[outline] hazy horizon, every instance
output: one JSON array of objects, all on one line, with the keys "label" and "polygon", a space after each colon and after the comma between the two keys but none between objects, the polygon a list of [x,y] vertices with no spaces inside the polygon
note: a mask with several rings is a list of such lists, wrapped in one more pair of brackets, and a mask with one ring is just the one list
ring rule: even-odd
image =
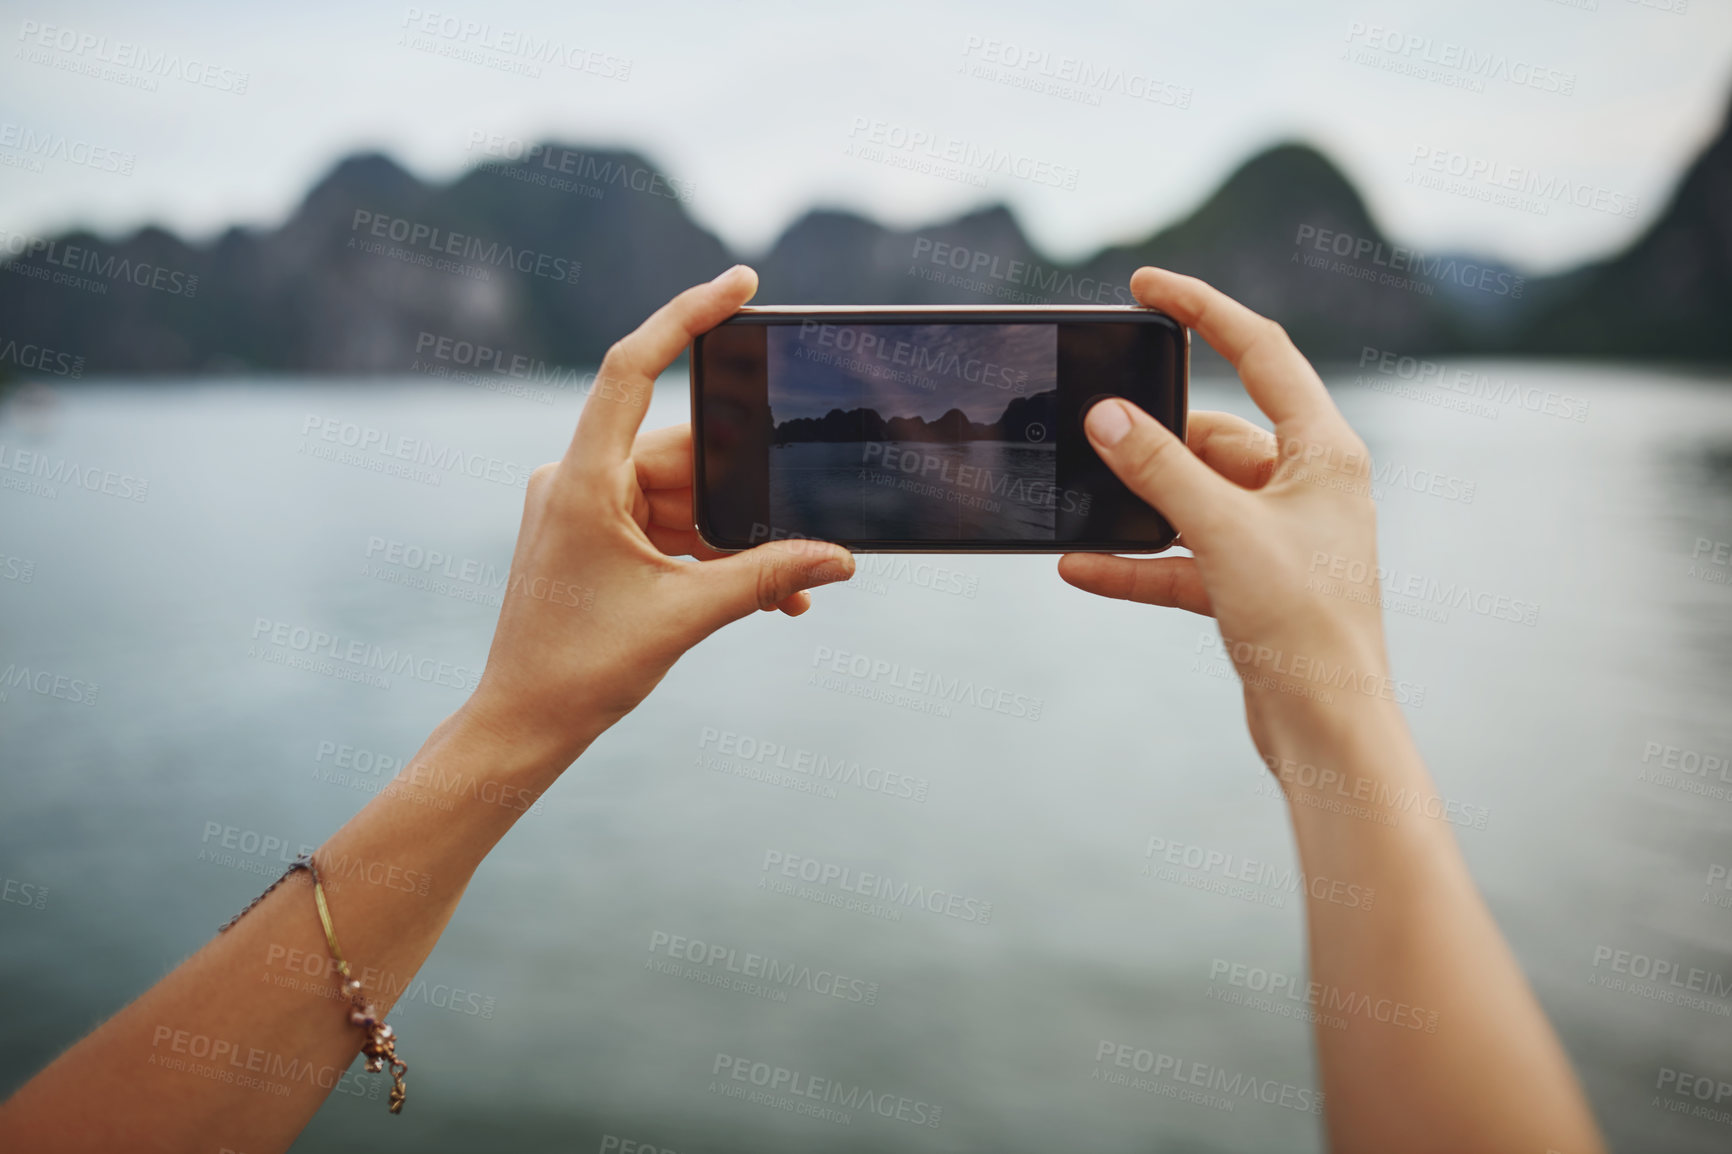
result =
[{"label": "hazy horizon", "polygon": [[[770,406],[775,429],[794,420],[821,419],[833,411],[848,412],[863,409],[873,411],[886,421],[897,420],[919,419],[931,424],[954,410],[961,413],[968,420],[989,424],[1001,416],[1009,407],[1009,401],[994,413],[988,413],[981,416],[972,416],[959,406],[952,406],[936,417],[928,418],[916,413],[888,413],[880,411],[877,405],[869,403],[844,407],[839,405],[818,414],[804,414],[783,418],[774,417],[774,405]],[[1056,395],[1057,389],[1050,389],[1045,391]]]},{"label": "hazy horizon", "polygon": [[[1620,250],[1652,222],[1684,169],[1720,127],[1732,85],[1732,6],[1692,5],[1680,14],[1626,0],[1531,0],[1518,8],[1484,1],[1437,13],[1412,2],[1368,11],[1346,2],[1294,11],[1272,4],[1217,5],[1181,13],[1102,4],[1055,36],[1036,5],[811,12],[766,7],[727,14],[695,6],[664,13],[571,10],[534,0],[470,11],[386,5],[357,13],[325,2],[234,11],[196,0],[145,13],[103,0],[45,10],[6,5],[13,64],[0,77],[0,225],[41,234],[83,226],[108,236],[154,223],[203,241],[232,225],[274,227],[341,156],[380,150],[423,179],[444,181],[518,143],[549,139],[638,152],[688,189],[690,213],[735,251],[756,256],[806,210],[837,207],[903,229],[1004,202],[1040,249],[1068,261],[1181,220],[1251,155],[1282,141],[1309,143],[1337,163],[1390,235],[1431,250],[1472,250],[1541,274]],[[1494,202],[1489,181],[1452,192],[1414,182],[1432,161],[1591,190],[1600,208],[1555,201],[1543,213]],[[125,171],[31,155],[24,136],[76,143],[122,159]],[[1437,81],[1396,71],[1456,51],[1496,61],[1483,80],[1459,68]],[[963,164],[946,176],[913,169],[947,158],[1008,155],[1009,166]],[[581,65],[537,64],[522,46],[547,43]],[[1367,46],[1394,34],[1422,48],[1393,53]],[[180,62],[179,72],[141,65],[128,52]]]}]

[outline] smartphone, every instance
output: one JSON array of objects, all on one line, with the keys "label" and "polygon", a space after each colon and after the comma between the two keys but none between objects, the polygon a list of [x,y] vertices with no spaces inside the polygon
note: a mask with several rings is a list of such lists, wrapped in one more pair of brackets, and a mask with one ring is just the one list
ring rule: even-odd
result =
[{"label": "smartphone", "polygon": [[718,551],[739,551],[776,538],[817,538],[860,552],[1153,552],[1167,548],[1177,535],[1169,523],[1114,476],[1084,436],[1081,419],[1093,403],[1111,395],[1131,400],[1183,438],[1188,401],[1189,331],[1163,312],[1131,307],[830,307],[748,307],[696,339],[690,358],[696,530]]}]

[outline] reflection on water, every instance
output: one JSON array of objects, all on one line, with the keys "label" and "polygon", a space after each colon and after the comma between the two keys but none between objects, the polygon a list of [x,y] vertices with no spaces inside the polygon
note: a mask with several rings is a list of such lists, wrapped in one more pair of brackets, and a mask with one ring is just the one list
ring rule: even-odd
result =
[{"label": "reflection on water", "polygon": [[982,441],[955,443],[895,442],[796,443],[772,447],[770,465],[770,513],[776,529],[812,537],[824,532],[847,539],[1052,540],[1056,532],[1056,445]]},{"label": "reflection on water", "polygon": [[[691,1151],[1288,1151],[1320,1148],[1312,1113],[1227,1094],[1175,1095],[1171,1069],[1207,1067],[1214,1085],[1314,1086],[1307,1025],[1242,996],[1233,973],[1303,974],[1301,909],[1278,885],[1246,901],[1143,872],[1152,837],[1288,865],[1292,840],[1245,734],[1237,686],[1209,674],[1209,622],[1085,597],[1058,582],[1050,557],[877,561],[863,590],[821,590],[805,618],[757,615],[686,657],[644,707],[605,737],[491,857],[395,1020],[414,1065],[415,1099],[399,1119],[365,1099],[332,1099],[299,1150],[595,1150],[604,1134]],[[458,668],[482,661],[496,610],[488,579],[507,564],[523,493],[501,479],[563,451],[576,410],[421,384],[88,386],[0,424],[0,667],[47,672],[95,688],[88,701],[0,686],[0,1021],[0,1081],[10,1088],[193,949],[279,869],[283,848],[316,842],[373,793],[462,692],[406,676],[381,687],[265,656],[278,624],[412,649]],[[1583,423],[1507,406],[1490,419],[1365,390],[1338,394],[1388,472],[1379,525],[1386,566],[1539,607],[1530,625],[1465,605],[1389,614],[1396,675],[1428,688],[1410,720],[1446,797],[1458,803],[1463,847],[1620,1150],[1724,1150],[1732,1128],[1654,1106],[1664,1070],[1732,1079],[1732,1000],[1713,991],[1732,976],[1732,894],[1712,871],[1732,863],[1731,753],[1732,597],[1715,544],[1732,541],[1732,500],[1721,461],[1732,443],[1732,392],[1657,372],[1522,365],[1486,369],[1592,401]],[[959,692],[944,711],[812,683],[842,653],[1042,703],[1037,719],[998,712]],[[347,424],[501,463],[501,467],[397,475],[340,437]],[[1694,990],[1636,978],[1637,958],[1670,962]],[[650,424],[682,420],[685,392],[670,381]],[[1250,411],[1236,392],[1200,384],[1195,404]],[[142,501],[104,491],[106,475],[149,482]],[[37,456],[78,482],[38,492]],[[752,1101],[754,1071],[781,1068],[776,1095]]]}]

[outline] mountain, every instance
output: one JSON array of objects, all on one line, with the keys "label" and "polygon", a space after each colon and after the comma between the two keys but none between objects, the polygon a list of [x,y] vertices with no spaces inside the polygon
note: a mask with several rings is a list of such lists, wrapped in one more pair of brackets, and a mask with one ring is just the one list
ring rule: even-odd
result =
[{"label": "mountain", "polygon": [[[1096,279],[1122,284],[1137,267],[1150,264],[1198,275],[1260,313],[1279,319],[1302,349],[1317,360],[1356,356],[1365,344],[1408,351],[1458,347],[1464,343],[1455,314],[1437,298],[1435,284],[1377,262],[1380,254],[1391,264],[1397,247],[1376,226],[1357,191],[1325,157],[1306,146],[1282,145],[1259,154],[1233,173],[1213,196],[1188,218],[1135,244],[1103,250],[1085,266]],[[1384,274],[1415,287],[1389,287],[1365,276]],[[1335,253],[1346,237],[1353,247],[1345,258]]]},{"label": "mountain", "polygon": [[1558,277],[1554,301],[1508,344],[1518,351],[1558,355],[1627,356],[1724,362],[1732,359],[1732,130],[1731,114],[1727,126],[1686,172],[1661,216],[1634,245],[1616,257]]},{"label": "mountain", "polygon": [[1044,264],[1008,208],[995,206],[914,231],[890,230],[858,215],[830,210],[812,211],[795,222],[754,266],[760,274],[760,301],[798,304],[894,304],[1049,303],[1044,294],[1035,295],[1035,270],[1055,271],[1055,266]]},{"label": "mountain", "polygon": [[[13,258],[0,265],[0,336],[82,357],[84,375],[225,372],[401,373],[420,367],[511,373],[523,366],[592,365],[611,343],[679,289],[709,277],[738,258],[686,212],[690,189],[633,153],[544,143],[516,159],[481,164],[449,183],[426,183],[378,153],[341,161],[276,229],[232,229],[208,244],[192,244],[156,227],[113,242],[81,231],[47,239],[0,235]],[[796,304],[1128,304],[1128,274],[1148,262],[1199,275],[1282,323],[1315,360],[1356,358],[1366,344],[1409,354],[1502,353],[1732,361],[1732,140],[1725,128],[1691,167],[1656,223],[1622,255],[1554,277],[1536,278],[1469,254],[1421,252],[1385,237],[1349,180],[1324,156],[1303,144],[1278,145],[1248,160],[1185,219],[1069,265],[1039,253],[1008,209],[996,205],[915,230],[890,229],[852,213],[818,209],[797,220],[759,260],[761,302]]]},{"label": "mountain", "polygon": [[[1057,425],[1057,391],[1049,390],[1026,397],[1013,398],[995,421],[978,423],[954,407],[930,422],[920,416],[884,417],[872,408],[832,409],[822,418],[792,418],[775,425],[771,442],[778,445],[813,442],[841,443],[852,442],[901,441],[956,443],[968,441],[1002,441],[1037,444]],[[1030,426],[1039,426],[1039,431],[1030,436]]]},{"label": "mountain", "polygon": [[[593,363],[617,337],[679,289],[712,276],[734,259],[713,235],[693,223],[663,177],[636,155],[547,146],[518,161],[476,168],[448,185],[426,185],[381,154],[354,156],[335,166],[279,228],[266,231],[231,229],[209,246],[193,246],[154,228],[113,244],[83,233],[35,241],[23,257],[1,268],[0,309],[7,324],[42,343],[85,355],[85,373],[271,369],[322,372],[404,372],[442,337],[490,350],[506,364],[512,356],[563,364]],[[57,274],[70,284],[43,283]]]}]

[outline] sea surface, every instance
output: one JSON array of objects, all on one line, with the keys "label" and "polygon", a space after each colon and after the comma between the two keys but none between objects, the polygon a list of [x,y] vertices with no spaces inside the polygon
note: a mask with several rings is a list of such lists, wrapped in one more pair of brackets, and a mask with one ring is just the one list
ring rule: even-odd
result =
[{"label": "sea surface", "polygon": [[[1258,1006],[1251,986],[1304,975],[1302,907],[1280,877],[1294,864],[1289,826],[1243,727],[1242,698],[1203,618],[1088,597],[1060,583],[1051,557],[875,557],[799,620],[756,614],[688,654],[644,706],[601,739],[485,862],[438,948],[394,1016],[415,1089],[401,1118],[366,1099],[332,1098],[297,1151],[598,1151],[613,1137],[674,1151],[1292,1152],[1321,1149],[1319,1118],[1299,1107],[1316,1083],[1309,1028],[1279,995]],[[271,655],[274,630],[326,632],[472,670],[484,660],[530,468],[564,451],[581,401],[574,393],[516,396],[430,380],[230,380],[75,383],[11,397],[0,416],[0,669],[33,671],[0,704],[0,1093],[10,1089],[196,949],[292,856],[345,821],[463,698],[460,689],[402,674],[364,680]],[[1425,689],[1409,716],[1478,879],[1619,1151],[1726,1151],[1732,1127],[1665,1088],[1667,1070],[1732,1082],[1732,593],[1732,381],[1640,366],[1463,363],[1488,383],[1474,396],[1324,372],[1377,457],[1382,559],[1406,595],[1390,598],[1388,632],[1396,676]],[[812,1117],[789,1095],[737,1096],[776,1069],[836,1086],[855,1106]],[[76,465],[90,488],[32,482],[20,451]],[[896,667],[900,689],[828,670],[839,654]],[[1254,884],[1223,888],[1207,854],[1267,864]],[[1252,411],[1235,382],[1201,381],[1193,405]],[[683,420],[685,383],[669,375],[647,423]],[[1683,977],[1696,991],[1651,979],[1662,961]],[[1200,1094],[1171,1074],[1206,1069]],[[448,467],[409,466],[423,445]]]},{"label": "sea surface", "polygon": [[984,441],[945,443],[895,442],[795,443],[771,448],[769,497],[772,526],[793,533],[815,537],[827,528],[833,539],[955,539],[1052,541],[1058,508],[1056,445]]}]

